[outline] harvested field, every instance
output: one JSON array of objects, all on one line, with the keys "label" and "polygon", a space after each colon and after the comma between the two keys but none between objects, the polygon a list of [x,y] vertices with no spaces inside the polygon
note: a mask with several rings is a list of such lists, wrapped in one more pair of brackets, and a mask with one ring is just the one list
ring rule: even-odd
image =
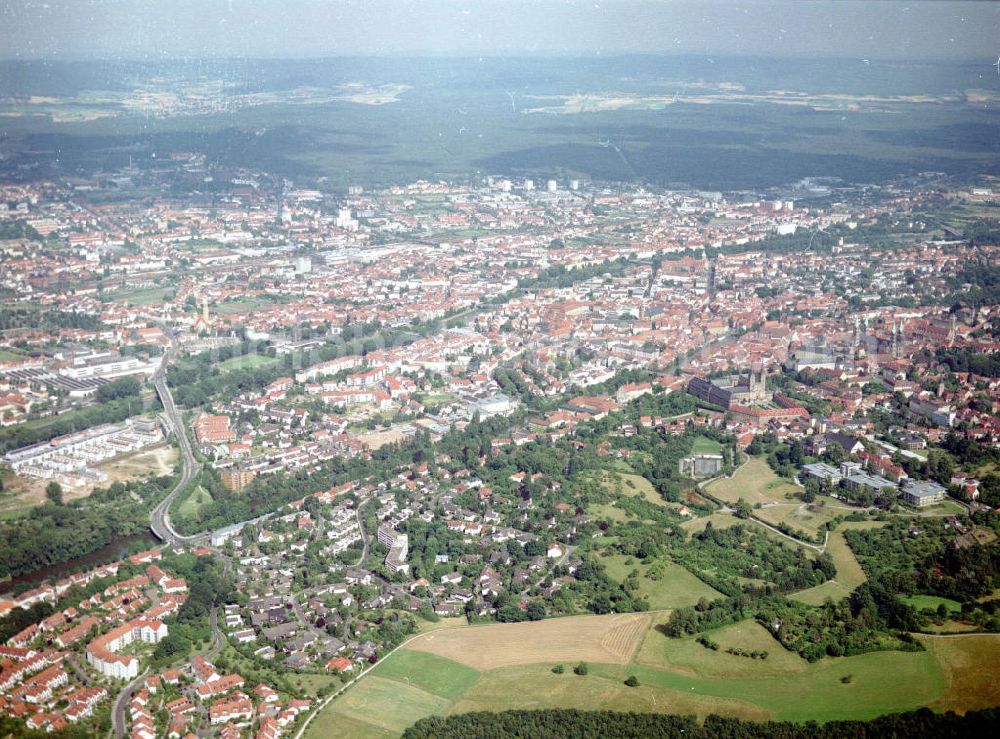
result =
[{"label": "harvested field", "polygon": [[651,620],[650,614],[615,614],[604,616],[582,616],[512,624],[500,624],[428,633],[410,643],[408,649],[432,653],[483,671],[509,666],[547,662],[571,662],[586,661],[624,664],[630,660]]},{"label": "harvested field", "polygon": [[937,710],[962,712],[987,708],[1000,705],[1000,682],[997,678],[1000,661],[1000,635],[985,634],[954,637],[950,636],[933,637],[925,636],[917,637],[933,653],[948,679],[948,689],[931,707]]},{"label": "harvested field", "polygon": [[375,450],[388,444],[399,443],[403,442],[406,437],[400,431],[394,430],[387,430],[385,431],[377,431],[362,433],[357,436],[357,440],[370,449]]}]

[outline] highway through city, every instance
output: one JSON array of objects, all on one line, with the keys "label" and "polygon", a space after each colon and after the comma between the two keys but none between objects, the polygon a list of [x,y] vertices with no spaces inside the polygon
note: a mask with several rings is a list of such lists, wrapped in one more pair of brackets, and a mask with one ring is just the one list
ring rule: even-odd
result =
[{"label": "highway through city", "polygon": [[166,380],[166,368],[175,351],[176,344],[173,334],[163,327],[163,329],[171,341],[171,347],[163,356],[160,366],[153,375],[153,383],[167,418],[177,439],[181,454],[182,470],[181,479],[165,499],[152,510],[150,520],[150,529],[163,542],[174,545],[196,543],[204,539],[206,535],[183,536],[174,529],[170,521],[169,509],[175,499],[201,471],[201,464],[197,462],[182,417],[175,404]]}]

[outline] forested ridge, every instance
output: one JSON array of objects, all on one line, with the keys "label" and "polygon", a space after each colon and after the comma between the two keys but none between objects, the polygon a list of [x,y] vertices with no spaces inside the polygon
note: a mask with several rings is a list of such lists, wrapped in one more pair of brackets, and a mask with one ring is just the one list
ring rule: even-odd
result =
[{"label": "forested ridge", "polygon": [[864,739],[878,737],[983,737],[993,735],[1000,720],[1000,709],[993,708],[959,716],[953,713],[937,714],[927,709],[884,716],[868,721],[834,721],[826,723],[754,722],[714,715],[708,715],[701,726],[694,717],[666,714],[559,709],[530,711],[476,712],[444,717],[434,716],[420,720],[404,732],[403,739],[502,739],[508,737],[523,737],[533,739],[645,739],[653,737],[674,737],[686,739],[753,739],[757,737],[784,739]]}]

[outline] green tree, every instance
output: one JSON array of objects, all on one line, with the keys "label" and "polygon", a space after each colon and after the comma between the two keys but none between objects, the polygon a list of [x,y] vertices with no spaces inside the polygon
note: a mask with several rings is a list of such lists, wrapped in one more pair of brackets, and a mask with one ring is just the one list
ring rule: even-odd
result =
[{"label": "green tree", "polygon": [[641,684],[638,679],[635,675],[630,675],[624,682],[625,685],[629,687],[637,687]]},{"label": "green tree", "polygon": [[534,600],[528,603],[526,611],[527,615],[529,621],[537,621],[545,618],[546,613],[544,605],[538,601]]},{"label": "green tree", "polygon": [[750,504],[746,500],[741,497],[738,500],[735,505],[734,510],[735,515],[740,518],[746,519],[750,518],[752,511]]},{"label": "green tree", "polygon": [[927,463],[928,474],[939,482],[946,485],[949,484],[954,470],[954,460],[950,454],[942,450],[933,449],[928,452]]},{"label": "green tree", "polygon": [[55,481],[50,481],[46,487],[45,492],[49,501],[56,505],[63,505],[63,491],[61,485]]},{"label": "green tree", "polygon": [[574,673],[580,676],[584,676],[588,674],[588,668],[586,662],[580,662],[574,669]]}]

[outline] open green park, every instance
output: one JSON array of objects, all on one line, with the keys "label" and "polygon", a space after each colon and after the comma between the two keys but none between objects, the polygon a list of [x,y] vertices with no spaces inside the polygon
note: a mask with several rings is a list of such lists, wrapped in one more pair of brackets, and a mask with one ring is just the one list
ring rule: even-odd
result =
[{"label": "open green park", "polygon": [[787,503],[793,495],[801,492],[802,488],[789,481],[777,476],[769,466],[763,457],[751,457],[747,462],[739,467],[731,477],[714,480],[705,486],[705,491],[714,497],[727,503],[735,503],[741,498],[751,505],[759,504]]},{"label": "open green park", "polygon": [[178,508],[179,513],[188,518],[192,518],[198,515],[199,511],[205,506],[213,502],[212,495],[199,484],[183,501]]}]

